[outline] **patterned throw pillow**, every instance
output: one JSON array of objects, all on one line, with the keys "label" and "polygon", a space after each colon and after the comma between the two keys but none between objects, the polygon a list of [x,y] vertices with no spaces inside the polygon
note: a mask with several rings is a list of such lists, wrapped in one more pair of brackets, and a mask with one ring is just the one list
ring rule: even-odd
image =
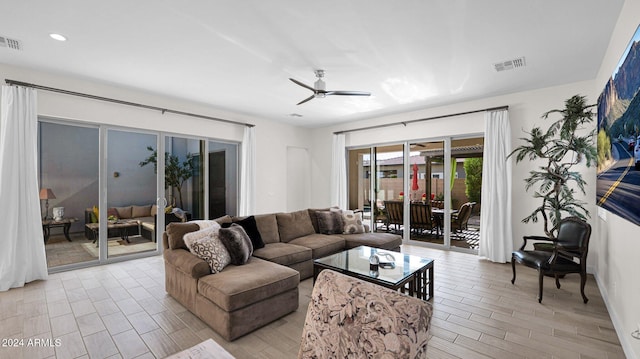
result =
[{"label": "patterned throw pillow", "polygon": [[364,233],[365,229],[362,219],[362,212],[355,213],[350,210],[343,211],[344,230],[344,234],[353,234]]},{"label": "patterned throw pillow", "polygon": [[231,263],[231,258],[229,253],[218,236],[215,231],[206,231],[207,235],[203,238],[195,241],[191,243],[191,251],[192,253],[208,263],[211,269],[212,273],[220,273],[227,265]]},{"label": "patterned throw pillow", "polygon": [[[201,229],[197,231],[191,232],[184,234],[183,239],[186,246],[191,251],[191,247],[194,242],[208,238],[211,234],[208,232],[213,232],[213,234],[217,235],[217,233],[220,228],[220,226],[211,228],[212,227],[204,227],[200,226]],[[194,223],[193,221],[188,223]]]},{"label": "patterned throw pillow", "polygon": [[220,239],[228,251],[231,258],[231,263],[235,265],[241,265],[246,263],[252,255],[253,251],[251,240],[242,226],[233,223],[229,228],[221,228],[218,233]]}]

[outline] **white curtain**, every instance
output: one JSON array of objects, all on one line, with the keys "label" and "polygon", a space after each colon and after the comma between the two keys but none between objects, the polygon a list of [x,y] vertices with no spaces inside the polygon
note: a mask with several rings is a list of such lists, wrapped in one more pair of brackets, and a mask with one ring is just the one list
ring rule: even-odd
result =
[{"label": "white curtain", "polygon": [[479,256],[494,262],[503,263],[510,261],[513,247],[511,208],[511,190],[512,186],[511,159],[507,157],[511,151],[509,118],[506,110],[488,111],[485,115],[485,130],[481,201],[481,214]]},{"label": "white curtain", "polygon": [[23,286],[25,283],[40,279],[46,279],[48,274],[42,226],[38,185],[37,162],[37,94],[34,89],[12,86],[2,86],[0,129],[0,214],[2,233],[0,239],[0,291],[5,291],[11,288]]},{"label": "white curtain", "polygon": [[348,209],[347,192],[346,154],[345,143],[345,134],[334,134],[333,139],[332,164],[331,177],[331,206],[337,206],[342,209]]},{"label": "white curtain", "polygon": [[256,157],[255,128],[253,127],[245,126],[244,135],[241,150],[241,162],[240,185],[240,194],[239,215],[242,216],[250,215],[255,213],[256,178],[255,173]]}]

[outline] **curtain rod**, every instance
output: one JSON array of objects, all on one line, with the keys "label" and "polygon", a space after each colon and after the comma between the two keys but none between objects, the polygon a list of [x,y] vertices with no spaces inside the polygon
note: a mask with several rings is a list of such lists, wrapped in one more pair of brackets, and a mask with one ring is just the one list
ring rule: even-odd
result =
[{"label": "curtain rod", "polygon": [[451,114],[437,116],[420,119],[383,124],[365,127],[347,130],[333,132],[334,135],[360,131],[367,130],[388,127],[400,125],[406,126],[407,124],[425,121],[445,118],[464,115],[481,112],[499,110],[508,110],[508,106],[502,106],[489,108],[470,111]]},{"label": "curtain rod", "polygon": [[159,111],[163,114],[168,113],[205,119],[250,127],[254,127],[254,124],[240,122],[202,115],[181,111],[162,108],[154,106],[104,97],[83,93],[70,91],[56,88],[49,87],[28,83],[7,79],[5,79],[6,84],[27,87],[47,91],[59,93],[86,98],[113,103]]}]

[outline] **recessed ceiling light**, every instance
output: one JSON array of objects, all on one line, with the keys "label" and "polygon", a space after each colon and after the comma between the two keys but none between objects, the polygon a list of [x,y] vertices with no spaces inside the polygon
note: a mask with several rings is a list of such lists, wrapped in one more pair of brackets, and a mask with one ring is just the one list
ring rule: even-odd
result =
[{"label": "recessed ceiling light", "polygon": [[60,34],[54,33],[52,33],[48,35],[50,36],[50,37],[58,41],[66,41],[67,39],[66,37]]}]

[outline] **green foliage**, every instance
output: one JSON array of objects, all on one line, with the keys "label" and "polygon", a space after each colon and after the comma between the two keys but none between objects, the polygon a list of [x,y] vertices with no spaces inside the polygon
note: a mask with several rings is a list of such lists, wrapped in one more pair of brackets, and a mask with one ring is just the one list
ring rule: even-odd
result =
[{"label": "green foliage", "polygon": [[481,157],[479,158],[465,158],[463,165],[465,172],[465,193],[469,201],[473,202],[480,203],[481,197],[481,190],[482,170],[483,162]]},{"label": "green foliage", "polygon": [[[185,182],[192,177],[194,169],[194,157],[192,153],[187,153],[185,161],[181,163],[178,157],[165,152],[165,189],[171,188],[177,191],[180,205],[180,208],[183,208],[182,188]],[[152,153],[144,160],[138,164],[143,167],[151,163],[154,167],[154,172],[157,173],[157,150],[148,145],[147,149]]]},{"label": "green foliage", "polygon": [[581,135],[593,120],[593,113],[590,109],[596,105],[587,105],[584,96],[576,95],[565,101],[565,108],[561,110],[552,110],[545,113],[542,118],[546,119],[552,114],[558,114],[562,116],[545,131],[536,126],[528,133],[529,137],[521,139],[526,142],[514,150],[509,156],[516,155],[516,164],[528,158],[529,161],[542,160],[546,164],[529,172],[529,177],[525,181],[526,190],[534,189],[533,197],[541,199],[542,203],[528,216],[521,220],[525,223],[538,221],[539,216],[543,217],[545,234],[550,238],[556,238],[558,225],[563,215],[575,216],[585,220],[590,215],[584,206],[586,203],[575,198],[576,186],[584,195],[586,183],[579,172],[571,171],[572,167],[584,160],[587,167],[592,166],[597,160],[596,148],[593,144],[594,131],[589,131],[585,135]]},{"label": "green foliage", "polygon": [[601,130],[598,132],[597,141],[598,167],[600,168],[604,165],[606,161],[612,159],[611,150],[611,141],[609,136],[604,129],[600,129]]}]

